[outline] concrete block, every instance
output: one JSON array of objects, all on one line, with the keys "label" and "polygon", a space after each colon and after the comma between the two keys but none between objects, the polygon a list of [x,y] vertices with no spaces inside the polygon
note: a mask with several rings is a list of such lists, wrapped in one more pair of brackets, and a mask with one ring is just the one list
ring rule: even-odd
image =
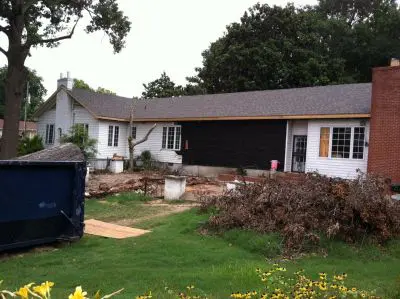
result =
[{"label": "concrete block", "polygon": [[120,160],[116,160],[114,161],[112,160],[110,164],[110,171],[113,173],[122,173],[123,171],[124,161]]},{"label": "concrete block", "polygon": [[165,176],[164,195],[164,199],[167,200],[179,200],[185,192],[186,186],[186,177],[182,176],[178,176],[168,175],[170,176]]}]

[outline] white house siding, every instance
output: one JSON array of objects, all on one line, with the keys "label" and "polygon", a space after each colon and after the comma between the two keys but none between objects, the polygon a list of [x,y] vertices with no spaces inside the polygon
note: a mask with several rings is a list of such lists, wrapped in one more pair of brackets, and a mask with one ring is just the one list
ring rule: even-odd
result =
[{"label": "white house siding", "polygon": [[[92,116],[86,109],[81,106],[76,106],[76,103],[73,108],[72,119],[73,117],[72,123],[75,124],[88,124],[89,126],[89,137],[98,140],[99,138],[99,121]],[[99,152],[99,148],[97,143],[97,149]]]},{"label": "white house siding", "polygon": [[300,135],[307,135],[308,133],[308,120],[297,120],[293,121],[288,121],[287,140],[286,146],[285,165],[284,169],[286,172],[290,172],[292,168],[292,162],[293,140],[293,136]]},{"label": "white house siding", "polygon": [[[147,141],[135,147],[135,156],[139,155],[144,151],[149,150],[154,158],[155,159],[160,162],[167,163],[182,164],[182,156],[178,155],[175,151],[170,150],[162,149],[162,134],[164,126],[171,126],[175,123],[158,123],[157,126],[150,135]],[[153,123],[136,123],[134,124],[137,128],[137,133],[136,140],[141,140],[153,125]]]},{"label": "white house siding", "polygon": [[[364,147],[364,159],[361,160],[357,159],[352,159],[330,158],[319,157],[320,129],[322,127],[360,127],[362,122],[365,122],[366,132],[365,141],[369,141],[369,123],[367,120],[353,119],[349,119],[345,120],[310,120],[308,126],[307,158],[306,167],[306,172],[312,172],[317,171],[318,173],[332,177],[340,177],[350,179],[357,178],[357,169],[359,169],[363,172],[367,172],[368,147]],[[332,135],[332,128],[331,133]]]},{"label": "white house siding", "polygon": [[[47,111],[42,114],[39,119],[37,123],[37,125],[38,135],[42,138],[44,147],[47,148],[51,147],[54,145],[47,144],[45,143],[46,135],[46,125],[49,124],[55,124],[56,122],[56,109],[54,108],[52,109]],[[55,134],[57,133],[55,128]]]},{"label": "white house siding", "polygon": [[[110,121],[102,121],[104,120],[98,122],[98,150],[97,159],[104,159],[111,158],[115,154],[126,157],[128,156],[128,146],[127,135],[128,123],[124,122]],[[112,146],[108,146],[108,134],[109,126],[119,126],[119,131],[118,146],[114,146],[114,139]]]}]

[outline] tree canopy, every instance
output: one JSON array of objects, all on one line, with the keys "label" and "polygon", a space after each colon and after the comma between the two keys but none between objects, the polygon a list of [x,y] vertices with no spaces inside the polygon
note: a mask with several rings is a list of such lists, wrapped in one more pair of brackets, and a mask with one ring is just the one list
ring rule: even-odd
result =
[{"label": "tree canopy", "polygon": [[6,56],[8,62],[5,83],[5,97],[4,126],[0,158],[5,159],[15,157],[17,153],[18,139],[18,122],[23,94],[23,90],[28,74],[25,64],[25,60],[30,53],[31,48],[40,46],[55,47],[63,40],[71,38],[80,20],[89,20],[84,30],[88,33],[102,31],[107,35],[115,53],[120,52],[124,46],[126,37],[130,29],[131,24],[128,19],[119,8],[117,0],[49,0],[45,1],[37,0],[1,0],[0,5],[0,34],[8,39],[8,48],[0,47],[0,52]]},{"label": "tree canopy", "polygon": [[[29,87],[30,103],[27,110],[27,119],[31,121],[32,116],[35,111],[44,100],[47,91],[44,86],[42,77],[39,76],[35,70],[28,69],[28,77],[27,82],[29,82]],[[5,94],[5,81],[7,70],[7,66],[5,66],[0,68],[0,118],[4,118]],[[26,91],[26,85],[24,89],[23,100],[23,104],[20,110],[20,117],[21,121],[24,117],[25,102],[27,98]]]},{"label": "tree canopy", "polygon": [[75,88],[84,89],[99,93],[105,94],[116,95],[116,93],[112,91],[102,87],[98,87],[97,89],[94,89],[91,87],[84,81],[80,79],[74,79],[74,83],[73,87]]},{"label": "tree canopy", "polygon": [[146,99],[171,97],[188,95],[203,94],[206,92],[200,85],[196,84],[187,84],[186,86],[176,85],[166,73],[167,72],[163,72],[159,78],[152,81],[147,84],[142,84],[145,90],[142,94],[142,98]]},{"label": "tree canopy", "polygon": [[240,21],[227,26],[227,32],[202,53],[204,64],[196,69],[197,75],[187,79],[194,85],[204,89],[209,93],[234,92],[243,91],[300,87],[344,83],[365,82],[371,81],[371,68],[387,64],[389,58],[398,55],[400,47],[400,12],[395,0],[320,0],[318,5],[297,8],[292,4],[282,7],[257,4],[244,13]]}]

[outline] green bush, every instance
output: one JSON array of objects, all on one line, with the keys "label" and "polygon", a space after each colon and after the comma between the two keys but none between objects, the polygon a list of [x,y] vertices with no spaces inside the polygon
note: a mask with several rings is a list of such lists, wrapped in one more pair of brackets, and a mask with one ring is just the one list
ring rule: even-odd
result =
[{"label": "green bush", "polygon": [[97,152],[96,145],[98,140],[90,138],[87,130],[84,125],[80,124],[74,124],[71,128],[68,134],[63,135],[60,139],[61,143],[72,143],[79,147],[82,151],[86,159],[93,158]]},{"label": "green bush", "polygon": [[18,147],[18,156],[22,156],[30,154],[44,149],[42,139],[40,136],[37,135],[31,138],[27,137],[23,137],[20,141]]}]

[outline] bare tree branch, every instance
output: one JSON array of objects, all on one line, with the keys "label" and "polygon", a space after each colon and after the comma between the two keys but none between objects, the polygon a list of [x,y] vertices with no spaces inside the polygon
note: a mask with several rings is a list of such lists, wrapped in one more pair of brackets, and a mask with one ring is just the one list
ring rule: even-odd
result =
[{"label": "bare tree branch", "polygon": [[132,144],[134,147],[138,145],[147,141],[149,136],[155,128],[156,128],[157,124],[154,124],[152,127],[146,134],[142,139]]},{"label": "bare tree branch", "polygon": [[3,53],[7,58],[8,56],[8,52],[6,51],[1,47],[0,48],[0,52]]},{"label": "bare tree branch", "polygon": [[62,40],[69,39],[73,36],[75,29],[80,19],[81,18],[78,18],[73,27],[70,33],[67,35],[54,38],[46,39],[41,39],[34,42],[30,42],[29,41],[28,46],[40,44],[57,42]]}]

